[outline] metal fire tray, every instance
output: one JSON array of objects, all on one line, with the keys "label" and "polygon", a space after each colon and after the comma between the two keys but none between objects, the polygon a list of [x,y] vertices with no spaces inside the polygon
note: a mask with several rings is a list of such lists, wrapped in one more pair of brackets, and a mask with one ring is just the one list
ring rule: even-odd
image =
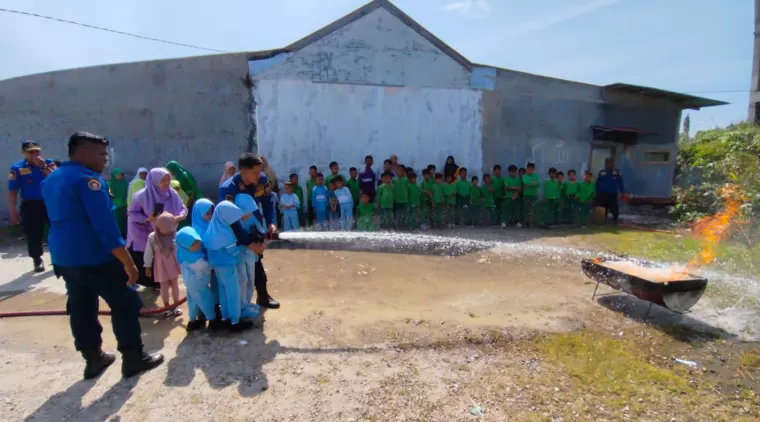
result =
[{"label": "metal fire tray", "polygon": [[[646,261],[596,258],[598,259],[582,259],[582,268],[586,276],[597,282],[592,299],[595,298],[599,283],[603,283],[617,290],[627,293],[650,303],[658,305],[676,313],[685,313],[697,303],[705,291],[708,282],[705,278],[690,274],[685,274],[672,279],[665,279],[654,277],[647,277],[647,269],[656,268],[656,266]],[[630,262],[641,269],[640,275],[626,269],[631,267]],[[626,266],[615,265],[626,261]]]}]

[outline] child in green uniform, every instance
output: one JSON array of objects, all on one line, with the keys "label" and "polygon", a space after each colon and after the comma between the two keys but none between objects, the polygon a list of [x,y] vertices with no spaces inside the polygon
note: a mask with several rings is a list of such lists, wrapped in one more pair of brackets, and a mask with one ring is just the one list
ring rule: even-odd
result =
[{"label": "child in green uniform", "polygon": [[396,177],[392,180],[394,199],[394,210],[397,229],[406,228],[408,224],[408,211],[409,181],[406,175],[406,170],[404,166],[398,163],[396,173]]},{"label": "child in green uniform", "polygon": [[535,173],[535,163],[528,163],[526,167],[526,174],[522,176],[522,191],[523,197],[522,208],[524,225],[529,226],[535,226],[536,222],[535,210],[537,201],[538,193],[540,186],[540,179]]},{"label": "child in green uniform", "polygon": [[356,167],[350,167],[349,174],[350,178],[345,182],[346,187],[348,187],[352,197],[354,204],[354,210],[358,206],[360,198],[360,191],[358,178],[358,171]]},{"label": "child in green uniform", "polygon": [[331,173],[325,177],[325,185],[329,185],[332,180],[336,177],[339,176],[339,164],[334,161],[329,164],[329,166]]},{"label": "child in green uniform", "polygon": [[366,192],[362,192],[359,205],[357,207],[357,231],[372,232],[377,230],[377,225],[375,219],[374,211],[375,207],[370,201],[370,197]]},{"label": "child in green uniform", "polygon": [[297,209],[298,220],[300,226],[305,226],[305,216],[303,210],[304,199],[303,190],[299,183],[299,179],[297,174],[294,173],[289,175],[289,181],[291,184],[293,191],[292,191],[297,197],[300,205]]},{"label": "child in green uniform", "polygon": [[517,174],[518,168],[514,165],[510,165],[508,168],[508,176],[503,179],[503,185],[505,193],[503,212],[501,216],[501,226],[505,228],[507,224],[512,225],[519,224],[521,219],[520,213],[521,205],[521,200],[522,182],[520,178]]},{"label": "child in green uniform", "polygon": [[431,220],[432,227],[437,228],[444,228],[444,221],[445,199],[443,187],[444,187],[443,178],[442,174],[436,173],[434,177],[434,183],[431,188],[432,192],[431,203],[432,201]]},{"label": "child in green uniform", "polygon": [[578,194],[578,183],[576,179],[576,170],[570,169],[567,174],[569,179],[563,184],[564,204],[564,219],[567,224],[577,224],[576,218],[577,216]]},{"label": "child in green uniform", "polygon": [[317,178],[318,170],[316,166],[313,165],[309,167],[309,178],[306,183],[306,209],[308,213],[308,222],[310,226],[314,224],[315,209],[311,199],[314,188],[317,184]]},{"label": "child in green uniform", "polygon": [[467,168],[461,167],[458,171],[460,178],[455,184],[454,189],[456,193],[456,207],[454,221],[454,225],[464,225],[467,219],[467,214],[469,210],[469,200],[472,183],[467,178]]},{"label": "child in green uniform", "polygon": [[376,196],[380,211],[380,229],[394,229],[394,188],[391,184],[391,173],[386,171],[381,175],[382,184],[378,187]]},{"label": "child in green uniform", "polygon": [[417,176],[415,172],[410,172],[407,177],[409,182],[408,191],[408,207],[407,211],[408,223],[410,229],[415,229],[419,227],[421,220],[421,192],[420,187],[417,183]]},{"label": "child in green uniform", "polygon": [[565,176],[562,171],[557,171],[556,179],[559,186],[559,198],[557,202],[557,224],[564,224],[565,210],[564,212],[565,204],[565,194],[564,190]]},{"label": "child in green uniform", "polygon": [[474,226],[483,224],[482,209],[483,211],[481,190],[479,186],[479,180],[477,176],[473,176],[471,179],[469,202],[469,211],[467,215],[468,224]]},{"label": "child in green uniform", "polygon": [[456,212],[457,194],[452,176],[446,176],[446,181],[442,186],[445,204],[444,211],[444,224],[450,227],[454,225]]},{"label": "child in green uniform", "polygon": [[486,225],[498,224],[499,222],[494,196],[494,192],[495,192],[493,179],[490,174],[484,174],[483,179],[483,184],[481,188],[481,192],[483,199],[483,218]]},{"label": "child in green uniform", "polygon": [[[502,176],[502,168],[499,164],[493,166],[493,175],[491,178],[492,181],[490,185],[491,193],[492,193],[496,209],[496,212],[500,219],[503,214],[503,209],[506,200],[509,200],[509,192],[505,192],[504,178]],[[499,220],[491,219],[489,223],[498,225],[500,222]],[[485,180],[485,174],[484,176],[484,182]],[[501,221],[503,227],[503,220],[502,222]]]},{"label": "child in green uniform", "polygon": [[584,171],[584,178],[583,182],[578,184],[578,213],[580,225],[585,228],[588,216],[592,209],[596,189],[596,185],[592,180],[592,173],[589,171]]},{"label": "child in green uniform", "polygon": [[433,186],[435,185],[435,181],[428,168],[422,170],[423,180],[420,187],[421,193],[421,207],[420,224],[425,225],[431,224]]},{"label": "child in green uniform", "polygon": [[544,214],[543,224],[547,226],[557,225],[559,200],[560,194],[560,186],[556,178],[557,174],[557,170],[553,167],[549,169],[549,179],[545,180],[543,184],[543,216]]}]

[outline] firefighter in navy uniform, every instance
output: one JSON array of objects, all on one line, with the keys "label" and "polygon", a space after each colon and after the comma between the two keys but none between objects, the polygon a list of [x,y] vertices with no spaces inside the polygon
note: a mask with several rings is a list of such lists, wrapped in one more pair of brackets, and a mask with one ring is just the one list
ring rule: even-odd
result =
[{"label": "firefighter in navy uniform", "polygon": [[49,246],[55,274],[64,279],[67,291],[67,311],[76,349],[82,354],[86,362],[84,379],[95,378],[115,361],[115,356],[102,350],[101,326],[98,320],[99,297],[111,308],[113,329],[118,349],[122,354],[122,376],[129,377],[154,368],[164,362],[161,354],[150,355],[144,352],[138,318],[142,302],[137,292],[130,287],[137,281],[138,271],[128,252],[112,212],[112,203],[107,184],[100,174],[106,166],[108,139],[84,132],[77,132],[69,138],[68,148],[70,161],[65,162],[45,179],[40,189],[47,206],[51,224]]},{"label": "firefighter in navy uniform", "polygon": [[596,194],[596,206],[601,207],[605,209],[605,221],[607,215],[612,213],[614,225],[618,223],[619,209],[618,194],[625,196],[623,178],[618,169],[614,168],[613,161],[609,158],[605,160],[605,168],[599,172],[596,184],[597,191]]},{"label": "firefighter in navy uniform", "polygon": [[[35,272],[43,272],[45,268],[42,260],[45,226],[48,221],[47,213],[40,189],[40,183],[54,170],[55,166],[52,160],[46,160],[40,156],[40,147],[36,142],[27,141],[22,144],[22,152],[25,158],[13,164],[10,169],[8,179],[8,197],[10,217],[13,224],[22,224],[27,243],[28,254],[33,259]],[[19,192],[21,197],[20,213],[18,206]]]},{"label": "firefighter in navy uniform", "polygon": [[[262,170],[263,164],[256,154],[250,153],[244,153],[239,157],[238,164],[239,172],[219,185],[219,202],[225,200],[234,201],[234,197],[239,193],[247,193],[253,196],[259,208],[255,217],[266,222],[270,234],[277,231],[276,222],[276,211],[274,202],[272,198],[270,181]],[[255,276],[254,283],[257,298],[256,302],[259,306],[269,309],[279,309],[281,304],[270,296],[267,289],[267,278],[262,262],[263,256],[262,255],[255,265]]]}]

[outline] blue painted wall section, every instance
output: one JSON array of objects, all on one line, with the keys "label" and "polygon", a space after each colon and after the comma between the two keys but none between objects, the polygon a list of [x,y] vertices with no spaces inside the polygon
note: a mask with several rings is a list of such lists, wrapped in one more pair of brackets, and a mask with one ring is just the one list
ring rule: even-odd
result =
[{"label": "blue painted wall section", "polygon": [[487,67],[480,67],[476,66],[472,68],[471,87],[477,89],[492,91],[496,89],[497,70],[495,68]]}]

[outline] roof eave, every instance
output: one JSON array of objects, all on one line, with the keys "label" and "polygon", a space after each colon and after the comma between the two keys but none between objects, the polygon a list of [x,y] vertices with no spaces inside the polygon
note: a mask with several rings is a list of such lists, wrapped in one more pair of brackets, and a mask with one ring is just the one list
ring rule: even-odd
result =
[{"label": "roof eave", "polygon": [[628,84],[622,83],[615,83],[602,87],[607,92],[634,94],[667,101],[683,109],[698,110],[704,107],[720,106],[730,104],[726,102],[670,91],[654,88]]}]

